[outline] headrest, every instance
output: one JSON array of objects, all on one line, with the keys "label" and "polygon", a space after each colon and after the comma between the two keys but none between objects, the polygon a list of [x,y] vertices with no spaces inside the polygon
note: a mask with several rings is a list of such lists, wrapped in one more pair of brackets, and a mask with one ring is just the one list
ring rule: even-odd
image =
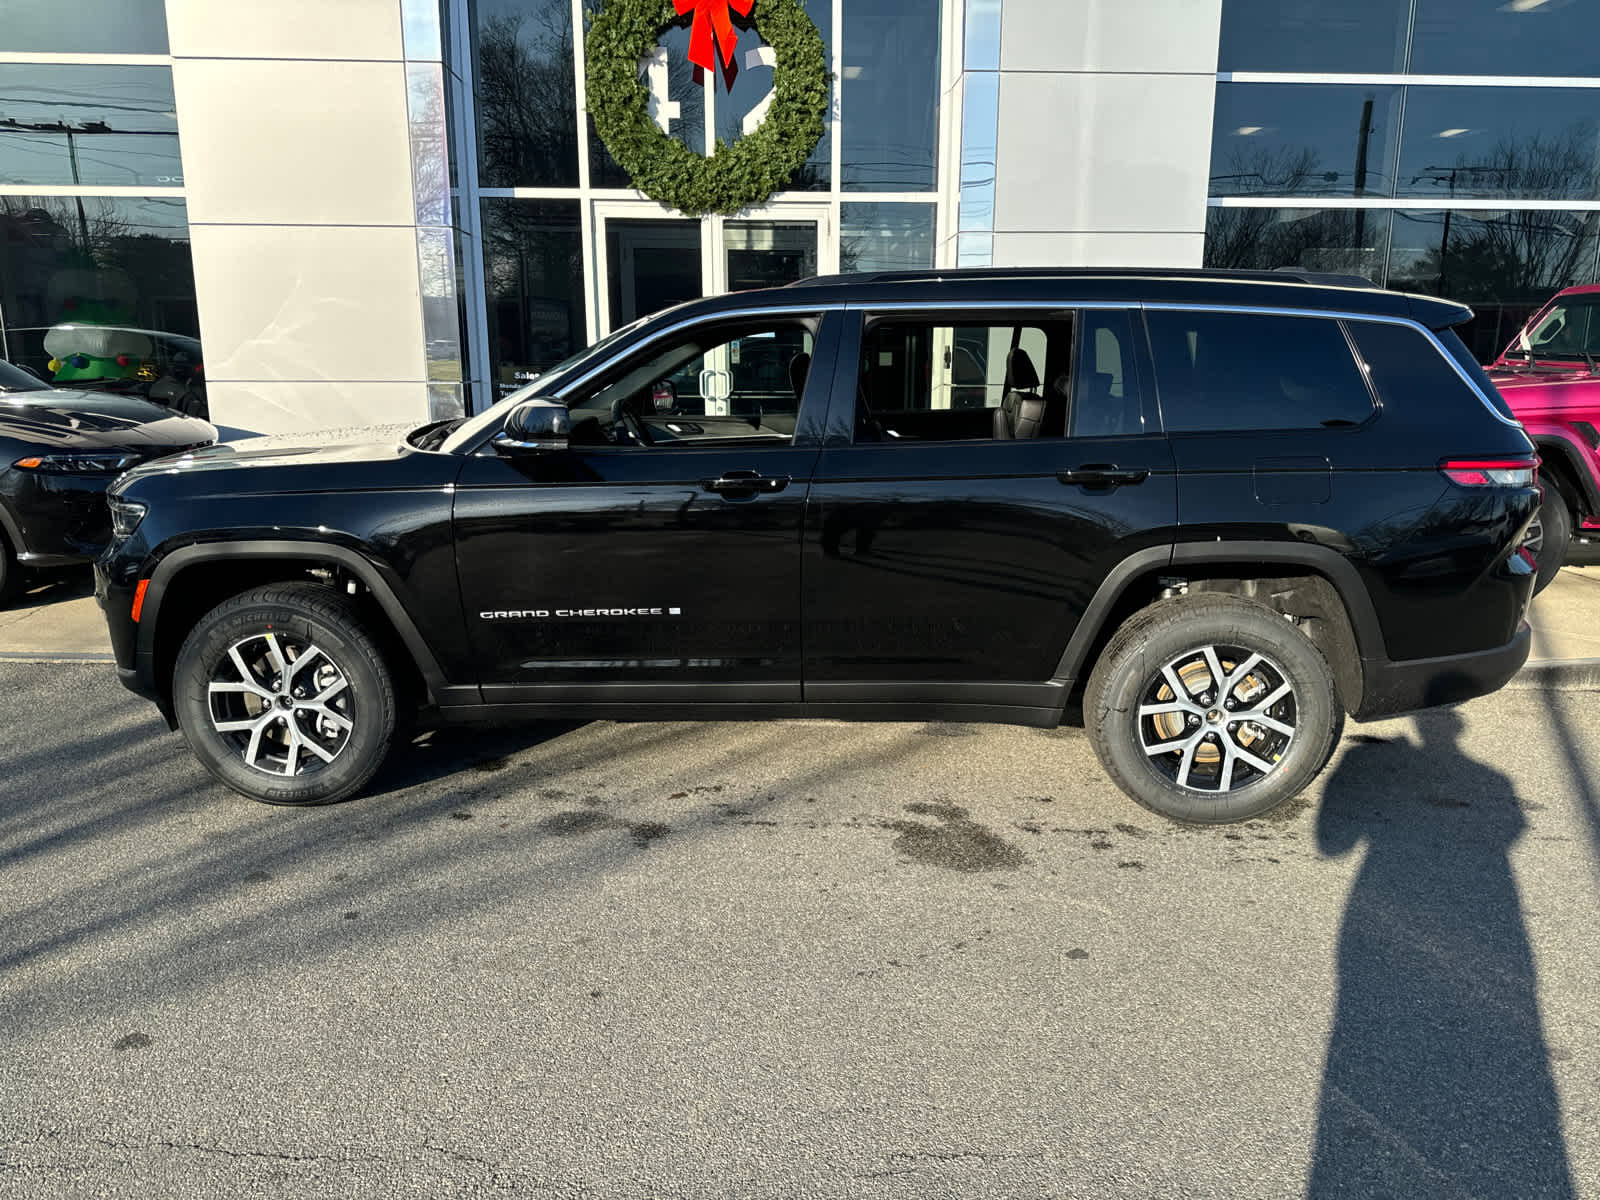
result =
[{"label": "headrest", "polygon": [[792,357],[788,366],[788,372],[791,385],[797,393],[802,389],[811,365],[812,355],[801,351]]},{"label": "headrest", "polygon": [[1006,386],[1008,390],[1031,390],[1037,388],[1040,382],[1039,377],[1030,357],[1026,351],[1019,347],[1010,350],[1007,357]]}]

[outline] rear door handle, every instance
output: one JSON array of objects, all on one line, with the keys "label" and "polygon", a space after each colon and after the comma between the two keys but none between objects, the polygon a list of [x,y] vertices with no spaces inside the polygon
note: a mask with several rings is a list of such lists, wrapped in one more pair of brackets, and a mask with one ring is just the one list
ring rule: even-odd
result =
[{"label": "rear door handle", "polygon": [[1124,485],[1134,485],[1142,482],[1151,474],[1148,468],[1121,469],[1114,464],[1086,464],[1075,469],[1056,472],[1058,481],[1065,485],[1080,486],[1095,488],[1113,488]]},{"label": "rear door handle", "polygon": [[764,476],[753,470],[729,470],[716,479],[703,480],[701,486],[706,491],[722,495],[728,498],[746,498],[764,494],[774,494],[784,491],[791,481],[791,476]]}]

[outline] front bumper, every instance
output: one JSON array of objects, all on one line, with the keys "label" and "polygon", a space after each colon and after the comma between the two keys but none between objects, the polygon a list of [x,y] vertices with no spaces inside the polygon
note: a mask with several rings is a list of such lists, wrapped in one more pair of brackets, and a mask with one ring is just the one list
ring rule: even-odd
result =
[{"label": "front bumper", "polygon": [[1352,715],[1356,721],[1373,720],[1426,708],[1460,702],[1499,690],[1525,663],[1531,650],[1531,628],[1523,621],[1510,643],[1484,651],[1419,660],[1362,659],[1364,685],[1360,707]]},{"label": "front bumper", "polygon": [[108,475],[82,476],[28,473],[15,469],[8,475],[6,502],[21,535],[16,557],[20,563],[35,567],[54,567],[93,563],[111,539],[110,515],[105,493],[115,477]]}]

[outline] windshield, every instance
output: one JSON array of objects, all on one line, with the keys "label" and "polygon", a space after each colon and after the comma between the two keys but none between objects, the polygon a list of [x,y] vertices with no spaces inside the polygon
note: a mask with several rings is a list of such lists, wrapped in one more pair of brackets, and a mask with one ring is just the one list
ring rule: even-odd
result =
[{"label": "windshield", "polygon": [[449,436],[438,448],[445,452],[458,452],[474,444],[503,419],[509,409],[535,396],[549,395],[560,390],[567,378],[574,376],[624,338],[665,314],[657,313],[638,320],[611,333],[599,341],[542,372],[525,386],[508,395],[483,412],[465,422],[450,432]]},{"label": "windshield", "polygon": [[0,360],[0,392],[26,392],[51,390],[48,385],[37,377],[11,363]]},{"label": "windshield", "polygon": [[1511,353],[1546,359],[1568,359],[1579,361],[1600,356],[1600,306],[1600,296],[1583,296],[1555,304],[1535,323],[1520,333]]}]

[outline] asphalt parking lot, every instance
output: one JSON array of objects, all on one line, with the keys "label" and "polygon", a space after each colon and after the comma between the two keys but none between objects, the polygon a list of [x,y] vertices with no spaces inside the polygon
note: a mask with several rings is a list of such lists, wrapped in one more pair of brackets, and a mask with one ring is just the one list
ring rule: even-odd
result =
[{"label": "asphalt parking lot", "polygon": [[122,692],[100,664],[0,662],[0,1029],[0,1193],[22,1196],[1600,1196],[1600,696],[1524,685],[1453,711],[1348,729],[1337,758],[1302,806],[1241,828],[1178,828],[1138,809],[1106,783],[1080,730],[823,723],[583,725],[450,731],[406,748],[365,798],[325,809],[277,811],[214,786],[150,709]]}]

